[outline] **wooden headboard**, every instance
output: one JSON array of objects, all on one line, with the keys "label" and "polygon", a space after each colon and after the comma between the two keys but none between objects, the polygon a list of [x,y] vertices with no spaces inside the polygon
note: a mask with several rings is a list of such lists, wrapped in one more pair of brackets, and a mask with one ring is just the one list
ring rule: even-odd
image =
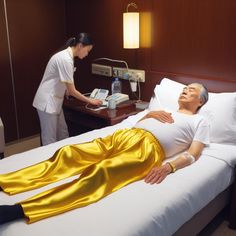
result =
[{"label": "wooden headboard", "polygon": [[141,85],[142,87],[142,99],[147,101],[149,100],[156,85],[157,84],[159,84],[162,79],[166,77],[167,78],[171,79],[184,84],[189,84],[194,82],[198,82],[203,84],[209,91],[210,92],[236,92],[236,80],[226,80],[219,78],[212,78],[201,76],[197,76],[182,74],[166,73],[162,72],[148,71],[150,72],[146,72],[146,80],[148,80],[148,82]]}]

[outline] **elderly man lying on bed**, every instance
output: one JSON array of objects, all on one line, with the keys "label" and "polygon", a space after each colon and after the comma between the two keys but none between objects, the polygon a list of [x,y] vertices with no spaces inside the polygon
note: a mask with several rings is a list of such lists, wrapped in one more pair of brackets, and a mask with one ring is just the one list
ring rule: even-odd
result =
[{"label": "elderly man lying on bed", "polygon": [[[163,111],[151,111],[136,124],[134,128],[119,130],[112,134],[104,138],[99,138],[90,142],[74,145],[70,145],[63,147],[56,152],[50,159],[29,167],[10,173],[0,175],[0,184],[1,190],[11,195],[41,187],[56,181],[75,175],[81,174],[78,178],[68,183],[55,187],[14,205],[8,205],[0,206],[0,223],[2,224],[20,218],[26,218],[30,223],[93,203],[128,184],[138,180],[144,179],[146,183],[152,184],[161,182],[169,174],[174,172],[179,169],[189,165],[193,162],[198,159],[204,147],[209,141],[209,125],[200,115],[196,114],[197,110],[208,100],[208,92],[201,84],[193,83],[184,88],[178,99],[179,109],[170,113]],[[163,160],[178,153],[180,153],[175,160],[162,165]]]}]

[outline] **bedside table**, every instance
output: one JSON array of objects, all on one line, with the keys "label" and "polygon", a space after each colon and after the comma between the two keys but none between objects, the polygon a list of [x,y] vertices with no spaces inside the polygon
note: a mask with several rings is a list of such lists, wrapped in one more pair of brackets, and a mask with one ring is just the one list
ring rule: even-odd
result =
[{"label": "bedside table", "polygon": [[116,109],[111,109],[105,108],[97,111],[86,108],[86,104],[74,98],[64,100],[63,108],[65,116],[66,121],[68,126],[70,136],[78,135],[79,134],[96,129],[97,129],[116,124],[127,118],[128,116],[136,114],[143,110],[136,108],[134,101],[127,101],[118,105],[117,105]]}]

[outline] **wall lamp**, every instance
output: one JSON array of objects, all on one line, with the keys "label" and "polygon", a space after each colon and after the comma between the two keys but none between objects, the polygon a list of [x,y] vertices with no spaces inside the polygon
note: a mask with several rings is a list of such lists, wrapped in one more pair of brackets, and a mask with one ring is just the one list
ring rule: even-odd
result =
[{"label": "wall lamp", "polygon": [[123,47],[127,49],[130,49],[139,48],[139,12],[128,12],[129,9],[128,8],[132,6],[133,7],[137,9],[138,8],[136,4],[132,2],[127,5],[125,14],[124,12],[123,15]]}]

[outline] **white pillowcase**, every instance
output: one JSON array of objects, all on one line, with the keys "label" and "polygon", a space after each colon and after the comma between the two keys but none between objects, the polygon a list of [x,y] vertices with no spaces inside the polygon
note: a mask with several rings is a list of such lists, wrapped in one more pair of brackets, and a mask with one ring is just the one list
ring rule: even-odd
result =
[{"label": "white pillowcase", "polygon": [[[199,110],[199,113],[208,119],[211,127],[210,134],[210,141],[216,143],[222,143],[236,145],[236,92],[234,93],[209,93],[209,99],[207,103]],[[183,89],[186,85],[169,79],[164,77],[159,85],[157,85],[154,91],[155,93],[155,97],[151,99],[149,107],[150,110],[158,110],[163,109],[178,110],[178,98]]]},{"label": "white pillowcase", "polygon": [[210,98],[208,102],[200,109],[199,113],[207,118],[208,118],[209,122],[211,126],[210,135],[210,141],[214,143],[224,143],[229,144],[236,145],[236,93],[218,93],[220,94],[216,94]]},{"label": "white pillowcase", "polygon": [[155,89],[154,90],[154,94],[151,99],[149,103],[149,105],[148,110],[152,111],[153,110],[157,110],[162,109],[162,106],[161,106],[157,90],[159,89],[157,88],[161,85],[156,85]]},{"label": "white pillowcase", "polygon": [[161,82],[156,91],[155,95],[158,95],[160,102],[161,106],[164,108],[173,110],[177,110],[179,106],[178,103],[178,99],[180,94],[183,90],[183,88],[187,85],[182,84],[172,80],[165,78],[161,81]]}]

